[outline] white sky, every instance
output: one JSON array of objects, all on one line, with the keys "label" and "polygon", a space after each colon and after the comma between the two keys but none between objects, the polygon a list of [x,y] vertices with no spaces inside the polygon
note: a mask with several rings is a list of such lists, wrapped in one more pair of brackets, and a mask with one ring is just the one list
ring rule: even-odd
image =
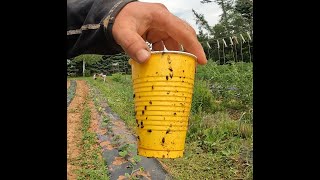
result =
[{"label": "white sky", "polygon": [[218,16],[223,13],[222,12],[222,11],[218,5],[214,2],[205,4],[201,4],[199,0],[139,0],[142,2],[155,2],[164,4],[168,9],[170,12],[182,19],[186,21],[198,32],[198,29],[196,25],[195,18],[193,14],[192,9],[193,9],[198,13],[199,13],[203,14],[205,18],[208,22],[210,26],[213,26],[218,23],[220,17]]}]

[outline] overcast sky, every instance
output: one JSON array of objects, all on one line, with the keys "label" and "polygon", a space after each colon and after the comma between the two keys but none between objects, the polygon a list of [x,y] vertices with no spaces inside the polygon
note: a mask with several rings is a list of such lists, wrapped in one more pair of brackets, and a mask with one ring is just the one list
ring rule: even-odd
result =
[{"label": "overcast sky", "polygon": [[142,2],[155,2],[164,4],[168,9],[170,12],[182,19],[186,21],[198,32],[198,29],[195,22],[195,18],[193,14],[192,9],[193,9],[197,12],[203,14],[205,18],[208,22],[210,26],[212,26],[219,22],[219,15],[222,14],[222,11],[218,5],[214,2],[207,4],[202,4],[201,5],[200,0],[139,0]]}]

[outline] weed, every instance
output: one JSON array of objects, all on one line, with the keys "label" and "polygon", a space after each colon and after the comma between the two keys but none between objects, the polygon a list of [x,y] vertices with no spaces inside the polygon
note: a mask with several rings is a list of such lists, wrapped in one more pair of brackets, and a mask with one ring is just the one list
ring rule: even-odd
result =
[{"label": "weed", "polygon": [[82,118],[82,126],[81,130],[83,136],[82,137],[81,146],[82,148],[78,163],[79,164],[81,168],[76,171],[79,180],[86,179],[99,179],[108,180],[109,178],[107,172],[107,168],[102,157],[100,151],[102,150],[96,147],[100,147],[96,145],[96,135],[94,132],[90,132],[89,130],[91,117],[91,113],[86,100],[85,107]]}]

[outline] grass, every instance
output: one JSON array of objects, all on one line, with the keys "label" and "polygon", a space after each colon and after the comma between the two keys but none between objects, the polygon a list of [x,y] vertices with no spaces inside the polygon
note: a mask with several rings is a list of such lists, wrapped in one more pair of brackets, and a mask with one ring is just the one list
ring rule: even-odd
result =
[{"label": "grass", "polygon": [[162,160],[169,168],[176,179],[245,179],[252,179],[252,160],[249,156],[252,149],[252,133],[248,136],[242,137],[241,134],[249,134],[247,133],[243,133],[239,125],[239,121],[232,120],[226,112],[218,112],[213,114],[209,114],[203,113],[191,116],[190,121],[191,123],[189,128],[186,148],[184,157],[182,158],[173,160],[169,159]]},{"label": "grass", "polygon": [[135,121],[132,121],[135,119],[134,112],[133,92],[131,80],[131,77],[127,75],[118,75],[108,76],[105,83],[100,79],[96,80],[94,80],[91,78],[85,78],[89,84],[90,85],[95,87],[99,89],[99,90],[103,95],[106,99],[108,104],[113,111],[119,115],[122,120],[124,120],[128,127],[132,129],[135,125]]},{"label": "grass", "polygon": [[198,82],[206,82],[207,87],[211,92],[214,97],[215,101],[214,105],[215,109],[212,109],[212,112],[223,110],[236,110],[240,111],[244,110],[247,111],[252,109],[253,99],[253,70],[252,63],[233,63],[229,65],[219,65],[213,61],[209,61],[205,66],[199,66],[198,71],[196,75]]},{"label": "grass", "polygon": [[[226,150],[219,153],[214,154],[208,153],[203,153],[201,149],[196,142],[191,142],[186,146],[184,158],[174,159],[165,159],[160,161],[164,162],[168,166],[170,171],[176,179],[182,179],[180,180],[189,179],[252,179],[252,165],[241,162],[243,161],[241,155],[234,150]],[[234,142],[235,145],[238,142]]]},{"label": "grass", "polygon": [[[197,70],[194,92],[187,136],[185,154],[183,158],[175,159],[166,159],[162,160],[176,179],[253,179],[252,166],[253,134],[252,131],[253,116],[252,97],[253,93],[252,80],[252,63],[233,63],[229,65],[219,65],[211,61],[205,66],[199,66]],[[125,121],[128,126],[134,130],[135,124],[132,83],[130,76],[117,74],[112,76],[108,76],[106,83],[99,80],[94,81],[92,78],[85,78],[91,86],[98,88],[108,101],[109,106]]]},{"label": "grass", "polygon": [[101,149],[97,143],[96,141],[97,137],[96,138],[96,133],[94,132],[89,131],[91,116],[90,108],[88,106],[87,101],[86,99],[85,106],[85,107],[82,118],[82,129],[81,127],[82,135],[82,140],[80,145],[81,149],[81,153],[79,157],[77,162],[81,169],[77,169],[78,180],[90,179],[109,180],[107,167],[101,155]]}]

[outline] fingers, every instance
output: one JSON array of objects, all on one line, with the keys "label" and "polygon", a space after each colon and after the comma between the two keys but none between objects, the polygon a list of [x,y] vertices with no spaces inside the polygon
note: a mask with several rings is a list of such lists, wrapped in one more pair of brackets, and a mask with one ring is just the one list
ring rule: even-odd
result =
[{"label": "fingers", "polygon": [[[197,57],[199,65],[200,64],[206,64],[207,60],[202,46],[199,42],[195,31],[191,26],[182,20],[172,15],[172,21],[171,21],[166,25],[168,26],[168,34],[183,45],[184,50],[193,54]],[[174,25],[175,24],[177,25],[172,28],[169,28],[170,27]],[[182,32],[181,29],[185,29]]]},{"label": "fingers", "polygon": [[165,46],[167,50],[171,50],[178,51],[180,50],[180,44],[175,40],[171,37],[167,38],[167,39],[163,41]]},{"label": "fingers", "polygon": [[151,54],[149,50],[149,48],[144,39],[135,31],[128,29],[123,29],[119,35],[118,34],[117,40],[119,44],[130,57],[134,60],[140,63],[142,63],[146,61],[150,58]]},{"label": "fingers", "polygon": [[[207,60],[203,49],[197,38],[195,30],[187,23],[170,13],[163,4],[154,3],[132,2],[125,6],[116,17],[112,32],[116,41],[126,52],[131,58],[141,63],[149,59],[151,54],[147,45],[144,39],[148,40],[149,42],[153,43],[153,49],[159,50],[163,50],[163,45],[165,45],[168,50],[180,50],[180,43],[186,52],[192,53],[197,57],[198,63],[205,64]],[[151,42],[147,39],[153,40]]]},{"label": "fingers", "polygon": [[158,41],[158,42],[152,44],[152,50],[159,51],[163,51],[164,50],[164,46],[162,41]]},{"label": "fingers", "polygon": [[160,31],[157,29],[150,29],[147,34],[146,36],[146,40],[151,43],[153,44],[153,50],[162,50],[164,49],[163,44],[164,44],[167,50],[173,50],[178,51],[180,50],[180,46],[178,42],[176,41],[165,32],[164,31]]},{"label": "fingers", "polygon": [[[197,56],[198,62],[200,64],[206,64],[207,60],[203,49],[197,38],[195,30],[188,24],[182,20],[178,18],[169,12],[164,10],[160,10],[153,13],[154,18],[153,19],[152,26],[158,28],[162,31],[164,31],[177,42],[178,42],[183,45],[185,51],[189,52]],[[168,43],[171,44],[173,43]]]},{"label": "fingers", "polygon": [[148,31],[146,35],[146,40],[151,43],[155,43],[166,39],[169,37],[167,33],[165,31],[161,31],[157,29],[153,28],[149,28],[151,29],[148,29]]}]

